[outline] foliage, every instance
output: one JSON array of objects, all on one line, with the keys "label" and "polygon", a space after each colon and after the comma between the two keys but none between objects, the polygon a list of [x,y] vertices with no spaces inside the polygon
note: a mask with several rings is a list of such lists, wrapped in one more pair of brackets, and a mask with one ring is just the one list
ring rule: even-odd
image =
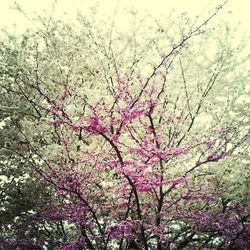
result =
[{"label": "foliage", "polygon": [[[4,218],[1,227],[3,249],[40,249],[44,246],[51,249],[246,249],[249,244],[250,227],[247,211],[247,192],[244,185],[249,180],[249,172],[242,171],[243,166],[247,169],[248,159],[244,156],[248,154],[249,126],[249,103],[242,103],[246,98],[249,73],[245,68],[248,56],[244,55],[244,41],[239,45],[230,44],[233,34],[225,24],[215,26],[212,22],[221,8],[217,8],[211,16],[199,23],[193,23],[184,15],[178,25],[170,21],[169,26],[149,20],[150,26],[143,26],[135,17],[130,34],[125,34],[116,29],[113,22],[106,30],[79,14],[77,26],[50,19],[38,18],[38,32],[28,31],[20,38],[8,35],[1,48],[1,97],[3,102],[1,118],[4,122],[1,133],[3,175],[10,181],[2,182],[3,208],[1,212]],[[237,179],[243,177],[244,181],[240,184]],[[229,184],[232,193],[227,195]],[[208,45],[212,46],[212,50],[206,50]]]}]

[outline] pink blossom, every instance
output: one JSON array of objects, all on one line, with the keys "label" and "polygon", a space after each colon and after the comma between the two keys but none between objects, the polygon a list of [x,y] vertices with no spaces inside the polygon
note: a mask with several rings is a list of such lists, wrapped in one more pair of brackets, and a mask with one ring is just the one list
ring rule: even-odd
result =
[{"label": "pink blossom", "polygon": [[88,125],[84,127],[85,131],[95,134],[105,133],[107,131],[106,127],[102,124],[97,116],[89,116],[88,119]]},{"label": "pink blossom", "polygon": [[169,183],[171,183],[176,185],[177,184],[186,183],[186,178],[184,177],[174,177],[176,178],[172,178],[167,181]]}]

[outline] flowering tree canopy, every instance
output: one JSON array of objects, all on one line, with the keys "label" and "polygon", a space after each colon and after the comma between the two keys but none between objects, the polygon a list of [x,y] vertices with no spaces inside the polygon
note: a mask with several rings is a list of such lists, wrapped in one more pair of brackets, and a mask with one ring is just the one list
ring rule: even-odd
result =
[{"label": "flowering tree canopy", "polygon": [[[15,134],[14,138],[1,146],[4,150],[2,164],[7,166],[12,160],[28,169],[26,178],[38,182],[34,205],[25,210],[28,219],[20,223],[18,230],[13,230],[8,221],[1,224],[1,249],[203,249],[246,249],[250,244],[250,227],[247,210],[246,191],[240,196],[249,175],[242,170],[248,159],[244,155],[248,153],[249,126],[248,103],[241,102],[249,89],[246,85],[249,75],[245,68],[244,41],[236,45],[229,43],[233,33],[226,25],[214,25],[213,21],[222,8],[217,8],[212,14],[199,23],[192,23],[183,15],[180,27],[171,22],[173,31],[160,23],[151,23],[150,32],[143,33],[148,27],[140,27],[135,18],[131,35],[116,31],[113,25],[105,30],[92,25],[85,17],[79,15],[78,20],[81,26],[68,25],[58,21],[38,19],[38,23],[43,25],[35,32],[29,31],[20,38],[9,36],[1,48],[1,90],[3,101],[3,129],[9,130],[9,126],[14,120],[15,128],[10,135],[4,137],[5,142]],[[209,44],[213,44],[213,50],[207,51]],[[13,217],[23,218],[21,212]],[[242,185],[238,184],[237,177],[242,179]],[[11,157],[7,157],[7,152],[12,152]],[[240,195],[229,194],[228,190]],[[231,174],[236,180],[229,180]],[[13,97],[18,102],[13,104]],[[8,194],[4,188],[3,195]]]}]

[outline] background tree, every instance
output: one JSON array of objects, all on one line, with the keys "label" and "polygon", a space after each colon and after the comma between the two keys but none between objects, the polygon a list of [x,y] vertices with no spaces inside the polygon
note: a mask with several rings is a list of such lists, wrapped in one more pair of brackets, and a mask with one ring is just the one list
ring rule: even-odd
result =
[{"label": "background tree", "polygon": [[[29,31],[18,39],[10,35],[2,45],[1,82],[4,104],[3,119],[7,133],[3,133],[3,158],[7,157],[9,151],[16,154],[2,162],[15,168],[18,163],[22,166],[14,174],[25,173],[28,180],[23,183],[26,194],[36,186],[40,199],[30,197],[24,208],[27,216],[30,210],[29,204],[35,205],[31,216],[21,217],[29,219],[32,234],[23,234],[21,239],[29,238],[30,242],[22,241],[14,233],[17,228],[9,228],[7,218],[3,224],[4,236],[15,242],[6,242],[5,247],[42,248],[42,244],[55,249],[127,249],[136,248],[140,249],[227,248],[245,249],[249,240],[249,225],[245,211],[236,201],[247,202],[245,196],[234,197],[243,190],[237,182],[232,184],[233,196],[225,193],[231,180],[226,173],[231,171],[234,177],[240,178],[242,174],[234,164],[248,152],[247,141],[249,134],[248,105],[243,106],[240,101],[249,90],[245,84],[249,76],[244,64],[247,58],[243,56],[244,40],[237,48],[229,44],[232,34],[228,27],[211,23],[219,12],[220,7],[201,23],[193,23],[183,14],[179,24],[169,21],[169,27],[147,19],[151,26],[146,26],[138,17],[133,19],[131,33],[127,35],[118,31],[113,23],[106,29],[80,15],[76,26],[49,19],[38,18],[38,32]],[[38,173],[51,187],[41,191],[41,184],[34,183],[34,173]],[[14,181],[3,185],[3,195],[8,198],[6,190],[13,190],[11,185],[17,182],[17,177],[3,172]],[[25,200],[12,198],[11,203],[16,204]],[[8,209],[13,219],[20,215]],[[18,102],[17,106],[10,105],[14,97]],[[40,230],[44,224],[49,234]],[[208,44],[213,46],[213,50],[207,51]],[[244,172],[246,183],[249,175]],[[5,211],[8,204],[3,202]],[[13,124],[9,130],[8,122]],[[23,186],[19,183],[17,191]]]}]

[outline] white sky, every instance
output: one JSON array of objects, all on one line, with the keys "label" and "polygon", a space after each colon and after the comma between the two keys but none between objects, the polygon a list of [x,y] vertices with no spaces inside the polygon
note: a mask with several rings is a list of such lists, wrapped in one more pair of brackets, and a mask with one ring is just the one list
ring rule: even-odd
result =
[{"label": "white sky", "polygon": [[[214,9],[214,7],[224,2],[223,0],[99,0],[99,14],[110,15],[112,16],[117,5],[119,6],[116,21],[120,25],[126,26],[126,19],[123,18],[121,13],[125,9],[131,8],[135,10],[146,11],[158,19],[162,15],[166,14],[175,9],[176,14],[184,12],[187,12],[189,16],[193,16],[203,14],[204,18],[207,17],[207,12]],[[226,6],[220,15],[234,25],[235,25],[239,22],[241,23],[240,30],[245,32],[250,35],[249,15],[250,5],[250,0],[228,0]],[[15,22],[16,28],[18,32],[22,32],[32,24],[21,15],[10,8],[13,4],[15,0],[0,0],[0,28],[7,27],[10,29]],[[89,6],[95,5],[96,0],[58,0],[56,4],[56,11],[55,16],[61,18],[67,19],[74,18],[77,8],[83,12],[88,12]],[[50,12],[53,0],[16,0],[16,2],[20,4],[28,15],[30,15],[35,12],[42,14],[44,9]],[[68,15],[63,15],[64,11],[68,13]],[[228,13],[232,10],[232,14]]]}]

